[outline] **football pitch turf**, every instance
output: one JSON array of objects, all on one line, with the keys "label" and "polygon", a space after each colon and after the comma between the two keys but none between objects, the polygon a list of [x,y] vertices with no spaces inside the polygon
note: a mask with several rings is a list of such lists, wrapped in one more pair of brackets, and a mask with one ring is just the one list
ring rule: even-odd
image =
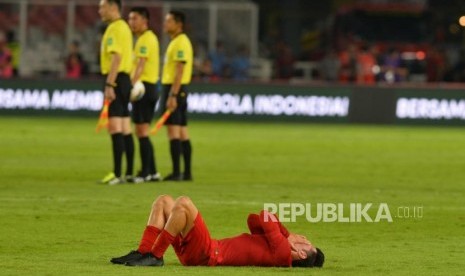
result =
[{"label": "football pitch turf", "polygon": [[[94,134],[96,119],[11,117],[3,116],[0,120],[0,260],[0,275],[175,275],[264,275],[292,273],[318,275],[348,274],[361,275],[409,274],[414,275],[463,275],[465,251],[465,130],[460,128],[370,126],[271,123],[193,122],[191,128],[193,147],[194,182],[147,183],[135,185],[106,186],[95,183],[111,170],[110,139],[106,133]],[[350,203],[388,204],[394,222],[325,222],[311,223],[301,216],[294,222],[284,223],[290,231],[304,234],[325,252],[326,261],[323,269],[204,267],[182,267],[170,248],[165,256],[165,268],[137,268],[112,265],[109,259],[135,249],[144,228],[153,200],[160,194],[189,195],[199,208],[213,237],[221,238],[247,232],[246,218],[249,213],[259,211],[265,203],[344,203],[346,214]],[[170,172],[170,160],[165,130],[151,139],[155,144],[157,161],[160,172],[165,175]],[[399,218],[399,209],[404,210],[424,210],[421,218]],[[140,167],[136,150],[136,170]]]}]

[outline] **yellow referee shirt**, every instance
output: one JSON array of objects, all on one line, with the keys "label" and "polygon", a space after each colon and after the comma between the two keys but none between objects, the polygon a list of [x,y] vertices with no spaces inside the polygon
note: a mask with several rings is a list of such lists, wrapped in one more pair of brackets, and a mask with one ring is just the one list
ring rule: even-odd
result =
[{"label": "yellow referee shirt", "polygon": [[118,72],[124,72],[129,74],[132,68],[133,48],[133,38],[132,33],[129,27],[125,21],[121,19],[118,19],[109,24],[103,36],[101,44],[101,52],[100,57],[101,73],[105,75],[110,72],[111,64],[111,53],[117,53],[121,55],[121,62],[118,69]]},{"label": "yellow referee shirt", "polygon": [[181,62],[185,63],[181,84],[189,84],[191,80],[193,67],[193,52],[192,45],[189,39],[185,33],[181,33],[172,40],[169,44],[165,54],[163,70],[162,77],[162,84],[173,84],[175,76],[176,66],[176,62]]},{"label": "yellow referee shirt", "polygon": [[154,84],[159,80],[159,43],[157,38],[155,34],[151,30],[147,30],[138,38],[134,50],[135,54],[133,70],[135,70],[137,64],[138,58],[146,58],[144,69],[140,78],[140,80],[146,82]]}]

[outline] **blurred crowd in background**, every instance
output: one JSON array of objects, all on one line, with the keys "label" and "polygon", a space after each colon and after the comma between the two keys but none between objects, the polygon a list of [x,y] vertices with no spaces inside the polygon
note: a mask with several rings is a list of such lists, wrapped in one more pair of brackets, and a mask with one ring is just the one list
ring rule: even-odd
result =
[{"label": "blurred crowd in background", "polygon": [[[295,79],[344,83],[372,84],[377,83],[424,82],[465,82],[465,52],[464,48],[465,34],[465,17],[460,17],[456,14],[445,15],[448,11],[436,12],[436,5],[445,5],[441,2],[429,5],[407,4],[403,1],[378,1],[383,3],[370,4],[362,1],[340,1],[351,3],[333,9],[331,13],[309,23],[311,27],[302,29],[294,41],[288,36],[289,31],[279,23],[267,23],[261,28],[259,57],[271,61],[271,78],[277,80],[291,80]],[[226,51],[223,42],[219,41],[214,51],[208,52],[204,44],[196,42],[196,75],[198,79],[213,81],[224,79],[245,80],[250,79],[248,72],[253,63],[248,59],[247,48],[240,45],[235,52]]]},{"label": "blurred crowd in background", "polygon": [[[445,17],[446,12],[433,12],[440,1],[418,1],[408,5],[401,1],[358,1],[331,1],[339,3],[336,7],[325,3],[313,3],[296,0],[289,1],[288,5],[296,9],[313,5],[322,12],[311,10],[295,13],[296,21],[293,25],[290,15],[286,17],[279,12],[280,2],[274,0],[266,1],[256,0],[260,8],[260,27],[258,54],[252,58],[247,44],[232,45],[219,39],[214,49],[208,50],[208,43],[192,36],[195,52],[194,78],[198,81],[213,82],[225,80],[242,81],[256,80],[255,75],[250,72],[255,69],[269,71],[269,79],[282,80],[327,81],[333,82],[365,84],[411,82],[465,82],[465,53],[464,49],[465,33],[465,17],[461,18],[456,13]],[[72,79],[76,79],[98,75],[98,60],[89,61],[82,52],[80,40],[76,40],[66,47],[60,55],[65,73],[61,76]],[[0,78],[11,78],[17,76],[20,46],[14,32],[4,29],[0,25]]]},{"label": "blurred crowd in background", "polygon": [[225,49],[223,41],[217,41],[215,50],[211,51],[208,51],[204,43],[196,42],[194,46],[195,48],[194,77],[199,80],[208,81],[219,81],[223,79],[231,79],[237,81],[245,81],[249,79],[249,70],[251,65],[248,48],[244,45],[240,45],[236,47],[236,51],[232,54],[228,53]]},{"label": "blurred crowd in background", "polygon": [[0,78],[11,78],[16,74],[15,71],[15,67],[13,53],[13,48],[10,44],[6,34],[5,33],[0,31]]}]

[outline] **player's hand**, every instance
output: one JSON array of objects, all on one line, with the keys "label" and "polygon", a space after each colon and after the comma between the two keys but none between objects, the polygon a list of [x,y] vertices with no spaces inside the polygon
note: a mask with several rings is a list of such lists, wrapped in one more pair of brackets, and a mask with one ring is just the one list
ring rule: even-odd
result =
[{"label": "player's hand", "polygon": [[175,97],[169,96],[166,104],[167,109],[172,110],[170,111],[174,111],[177,107],[177,98]]},{"label": "player's hand", "polygon": [[298,251],[297,248],[296,248],[294,243],[290,242],[289,242],[291,250],[292,251]]},{"label": "player's hand", "polygon": [[290,234],[288,238],[288,241],[292,249],[294,246],[294,244],[299,243],[310,244],[310,243],[305,236],[291,233]]},{"label": "player's hand", "polygon": [[116,97],[114,90],[114,88],[109,86],[108,86],[106,87],[105,88],[104,93],[105,99],[110,100],[108,101],[113,101]]}]

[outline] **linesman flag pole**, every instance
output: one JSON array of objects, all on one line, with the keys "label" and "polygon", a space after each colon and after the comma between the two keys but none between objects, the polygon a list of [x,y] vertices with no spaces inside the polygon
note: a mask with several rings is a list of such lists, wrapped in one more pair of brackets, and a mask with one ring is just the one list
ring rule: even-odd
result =
[{"label": "linesman flag pole", "polygon": [[151,135],[155,135],[163,125],[169,117],[171,115],[172,111],[169,109],[164,112],[164,113],[158,120],[155,125],[151,130],[150,133]]},{"label": "linesman flag pole", "polygon": [[99,133],[102,128],[108,128],[109,124],[108,113],[110,102],[109,100],[105,100],[100,114],[98,122],[96,128],[96,133]]}]

